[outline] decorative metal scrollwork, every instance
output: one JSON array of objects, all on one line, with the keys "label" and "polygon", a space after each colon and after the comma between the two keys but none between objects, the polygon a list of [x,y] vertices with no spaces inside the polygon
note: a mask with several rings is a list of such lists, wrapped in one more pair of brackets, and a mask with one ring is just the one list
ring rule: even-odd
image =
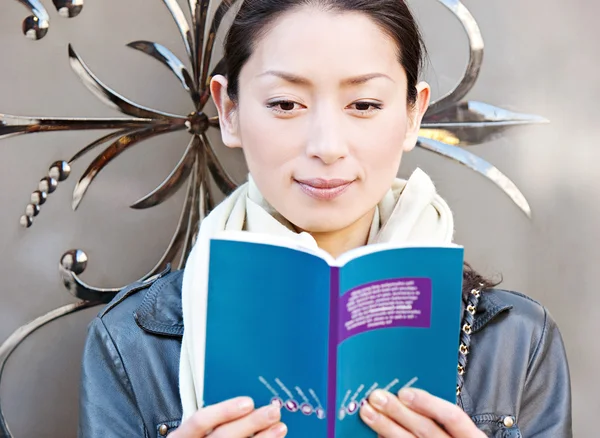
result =
[{"label": "decorative metal scrollwork", "polygon": [[[222,62],[218,62],[213,70],[209,70],[214,52],[217,32],[225,15],[238,0],[222,0],[212,18],[208,17],[210,0],[188,0],[191,24],[186,18],[177,0],[162,0],[179,30],[187,56],[187,63],[182,62],[166,47],[150,41],[134,41],[127,46],[153,58],[170,71],[189,95],[195,110],[187,115],[172,114],[142,106],[111,89],[95,75],[72,46],[67,47],[71,67],[83,83],[97,98],[126,116],[121,118],[73,118],[31,117],[0,114],[0,139],[33,133],[80,130],[106,130],[110,132],[87,145],[69,159],[53,163],[33,192],[20,220],[21,225],[31,228],[48,199],[71,175],[75,164],[83,156],[99,148],[104,148],[81,175],[74,188],[71,208],[76,210],[99,173],[125,151],[153,137],[185,129],[191,136],[183,155],[173,170],[158,187],[130,206],[135,209],[151,208],[167,200],[187,181],[186,196],[179,221],[170,243],[157,263],[141,280],[145,280],[160,272],[179,255],[178,267],[183,266],[195,239],[200,221],[214,206],[214,195],[209,187],[211,179],[223,194],[229,193],[237,186],[217,158],[214,147],[206,133],[211,128],[219,128],[218,117],[209,118],[203,111],[210,97],[209,86],[212,76],[223,71]],[[469,38],[470,57],[466,70],[457,87],[431,105],[423,121],[418,146],[463,164],[494,182],[528,217],[532,214],[527,200],[512,181],[491,164],[470,152],[464,147],[492,140],[508,128],[520,125],[547,122],[541,117],[510,112],[481,102],[463,101],[477,80],[483,59],[484,44],[477,22],[460,0],[438,0],[458,18]],[[96,304],[108,302],[120,290],[97,287],[85,283],[80,277],[87,265],[87,255],[80,249],[66,251],[60,260],[59,267],[65,286],[76,297],[84,301],[54,310],[19,329],[0,347],[0,375],[9,356],[28,335],[46,323]],[[49,30],[50,18],[40,0],[18,0],[33,13],[23,21],[23,33],[35,41],[43,38]],[[76,17],[83,9],[83,0],[52,0],[58,12],[63,17]],[[0,408],[0,436],[11,436]]]},{"label": "decorative metal scrollwork", "polygon": [[[43,5],[39,0],[17,0],[30,10],[31,15],[25,18],[22,24],[22,28],[24,35],[33,40],[38,40],[44,37],[48,32],[50,24],[49,14]],[[80,14],[83,8],[83,0],[53,0],[54,5],[59,15],[66,18],[73,18]]]},{"label": "decorative metal scrollwork", "polygon": [[[209,1],[189,1],[192,23],[191,28],[176,0],[163,0],[179,30],[188,56],[187,66],[166,47],[150,41],[134,41],[127,46],[149,55],[171,71],[189,95],[195,110],[187,115],[171,114],[139,105],[108,87],[95,75],[72,46],[68,46],[70,65],[85,86],[101,101],[129,117],[111,119],[26,117],[0,114],[0,139],[24,134],[73,130],[110,130],[111,132],[87,145],[69,159],[53,163],[32,194],[19,223],[25,227],[31,227],[52,193],[69,178],[72,168],[81,157],[100,147],[104,147],[80,177],[73,191],[72,209],[77,209],[92,183],[103,169],[125,151],[153,137],[186,129],[191,137],[183,156],[173,170],[157,188],[130,206],[135,209],[146,209],[157,205],[168,199],[188,180],[187,195],[180,220],[169,246],[155,266],[143,279],[153,276],[174,260],[176,254],[181,254],[179,265],[183,267],[201,220],[214,206],[214,197],[210,192],[209,177],[224,195],[229,193],[237,186],[217,158],[214,147],[205,132],[211,127],[219,128],[218,118],[209,118],[203,111],[210,97],[209,86],[212,75],[222,71],[222,63],[217,63],[213,71],[209,71],[216,35],[224,16],[236,1],[222,1],[210,22],[207,16]],[[70,258],[67,252],[60,263],[65,285],[77,298],[109,301],[120,288],[106,289],[85,284],[78,276],[82,273],[73,271],[64,260]],[[41,14],[43,7],[36,3],[36,13]],[[55,0],[55,4],[71,4],[75,3]]]}]

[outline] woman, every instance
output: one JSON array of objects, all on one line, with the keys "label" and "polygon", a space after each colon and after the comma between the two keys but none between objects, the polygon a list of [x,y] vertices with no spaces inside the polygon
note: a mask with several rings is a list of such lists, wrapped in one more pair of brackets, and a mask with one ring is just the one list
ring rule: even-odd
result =
[{"label": "woman", "polygon": [[[228,146],[242,148],[252,177],[203,221],[198,239],[184,272],[165,273],[151,284],[135,284],[125,289],[91,324],[83,361],[80,437],[120,436],[225,437],[283,437],[287,431],[276,406],[257,407],[246,396],[201,408],[203,365],[202,331],[205,324],[202,291],[206,277],[206,247],[211,236],[222,229],[240,229],[309,240],[335,256],[353,248],[377,241],[427,240],[441,245],[452,239],[453,217],[426,174],[418,170],[407,182],[395,179],[403,153],[415,147],[420,124],[430,99],[430,86],[418,80],[422,57],[422,41],[414,19],[402,0],[245,0],[225,40],[226,75],[212,78],[211,91],[219,113],[223,142]],[[495,289],[466,266],[464,276],[464,313],[458,359],[456,406],[417,389],[394,394],[375,390],[359,413],[364,422],[382,437],[474,438],[479,437],[572,437],[569,374],[560,332],[544,308],[525,296]]]}]

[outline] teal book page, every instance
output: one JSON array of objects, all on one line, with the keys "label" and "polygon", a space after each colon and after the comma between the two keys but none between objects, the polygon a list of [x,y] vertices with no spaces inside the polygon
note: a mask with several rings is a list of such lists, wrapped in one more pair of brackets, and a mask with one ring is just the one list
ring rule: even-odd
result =
[{"label": "teal book page", "polygon": [[335,418],[334,435],[329,431],[329,437],[373,438],[377,435],[359,418],[358,411],[362,403],[375,388],[383,388],[395,393],[405,385],[420,388],[455,404],[456,398],[456,380],[460,326],[463,261],[463,249],[459,247],[447,248],[412,248],[392,249],[365,255],[346,264],[338,271],[339,289],[337,321],[338,333],[337,363],[335,406]]},{"label": "teal book page", "polygon": [[210,405],[238,396],[251,396],[257,407],[274,402],[282,405],[282,420],[288,427],[290,438],[327,437],[327,380],[330,321],[330,267],[323,259],[304,252],[280,246],[228,240],[212,240],[210,248],[205,375],[205,405]]}]

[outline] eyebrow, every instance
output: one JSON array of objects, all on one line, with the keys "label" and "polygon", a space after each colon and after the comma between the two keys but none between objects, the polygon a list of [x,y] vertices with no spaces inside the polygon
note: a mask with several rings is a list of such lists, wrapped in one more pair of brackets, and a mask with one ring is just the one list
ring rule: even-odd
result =
[{"label": "eyebrow", "polygon": [[[275,76],[293,84],[308,86],[312,85],[310,80],[301,76],[282,71],[274,70],[269,70],[259,75],[259,77],[266,76]],[[373,79],[382,78],[395,82],[391,77],[382,73],[370,73],[354,77],[343,79],[340,83],[344,86],[352,86],[361,85]]]}]

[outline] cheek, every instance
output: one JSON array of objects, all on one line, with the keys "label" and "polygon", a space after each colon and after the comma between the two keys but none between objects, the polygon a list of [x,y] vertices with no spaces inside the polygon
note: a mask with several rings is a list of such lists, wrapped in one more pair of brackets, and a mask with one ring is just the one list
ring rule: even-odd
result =
[{"label": "cheek", "polygon": [[240,112],[240,118],[239,129],[241,142],[248,169],[264,197],[279,211],[288,203],[289,191],[292,184],[292,177],[298,165],[298,159],[304,155],[302,128],[293,121],[282,121],[274,118],[263,108],[259,107],[251,109],[244,113]]},{"label": "cheek", "polygon": [[253,175],[266,174],[280,174],[289,170],[290,163],[301,148],[297,135],[290,135],[290,127],[274,118],[263,108],[254,106],[245,110],[241,107],[239,125],[239,130],[242,147],[249,169]]},{"label": "cheek", "polygon": [[397,174],[403,151],[403,144],[407,133],[406,124],[406,119],[397,117],[383,117],[373,123],[365,129],[360,130],[356,132],[357,140],[355,144],[355,149],[353,154],[360,163],[366,175],[367,183],[387,184],[389,185],[391,181]]}]

